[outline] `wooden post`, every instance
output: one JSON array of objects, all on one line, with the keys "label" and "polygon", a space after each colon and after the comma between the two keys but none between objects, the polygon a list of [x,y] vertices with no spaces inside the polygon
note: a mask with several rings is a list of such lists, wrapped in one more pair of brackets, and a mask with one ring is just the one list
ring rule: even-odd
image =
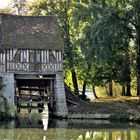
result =
[{"label": "wooden post", "polygon": [[51,101],[51,109],[53,106],[53,80],[51,78],[50,83],[50,89]]},{"label": "wooden post", "polygon": [[5,72],[7,72],[7,48],[5,51]]}]

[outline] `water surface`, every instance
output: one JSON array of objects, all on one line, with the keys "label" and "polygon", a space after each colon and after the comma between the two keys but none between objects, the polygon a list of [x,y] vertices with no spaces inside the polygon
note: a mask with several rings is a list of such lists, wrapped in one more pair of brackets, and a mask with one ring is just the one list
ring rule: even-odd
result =
[{"label": "water surface", "polygon": [[103,120],[105,121],[87,119],[85,120],[64,120],[52,119],[48,119],[48,113],[44,112],[40,114],[39,115],[37,111],[34,111],[30,114],[24,111],[14,120],[9,122],[0,122],[0,140],[87,140],[136,140],[140,140],[140,126],[139,124],[127,123],[110,123],[109,121]]}]

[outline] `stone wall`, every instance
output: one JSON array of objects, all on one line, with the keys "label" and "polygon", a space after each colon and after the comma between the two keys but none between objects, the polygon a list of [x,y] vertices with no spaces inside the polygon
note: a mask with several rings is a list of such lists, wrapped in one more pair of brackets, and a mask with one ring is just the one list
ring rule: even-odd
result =
[{"label": "stone wall", "polygon": [[[55,79],[53,84],[54,88],[53,93],[52,93],[54,97],[54,102],[52,110],[52,114],[58,117],[62,117],[64,118],[68,117],[68,110],[66,100],[65,90],[64,83],[63,73],[62,72],[58,72],[56,75],[56,79]],[[2,81],[4,85],[4,87],[2,89],[2,94],[6,100],[7,101],[8,109],[9,107],[8,111],[10,114],[10,115],[14,117],[15,110],[14,97],[14,93],[15,89],[14,84],[15,86],[14,74],[10,73],[3,73],[5,74],[0,74],[1,78],[2,76]],[[2,107],[1,105],[0,107]],[[6,109],[5,111],[7,111]]]},{"label": "stone wall", "polygon": [[[15,109],[14,100],[14,90],[15,92],[14,85],[15,83],[14,78],[14,74],[10,73],[2,73],[4,74],[0,74],[0,75],[2,78],[3,87],[2,90],[2,95],[6,100],[8,109],[8,111],[6,107],[5,110],[6,108],[5,112],[9,111],[7,112],[9,112],[11,116],[14,116]],[[4,112],[4,107],[3,110]]]},{"label": "stone wall", "polygon": [[54,84],[54,98],[55,102],[54,107],[54,111],[53,113],[55,116],[66,117],[68,116],[68,110],[66,102],[65,90],[64,85],[64,81],[63,74],[62,72],[58,72],[56,75],[56,78]]}]

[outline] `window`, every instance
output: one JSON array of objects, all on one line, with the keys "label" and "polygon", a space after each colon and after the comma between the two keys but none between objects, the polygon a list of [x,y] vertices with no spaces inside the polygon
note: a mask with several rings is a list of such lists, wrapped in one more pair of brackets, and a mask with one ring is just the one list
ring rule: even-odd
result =
[{"label": "window", "polygon": [[32,50],[30,50],[29,57],[30,55],[29,60],[29,62],[34,62],[34,51]]},{"label": "window", "polygon": [[52,51],[49,51],[49,58],[50,62],[55,62],[56,61],[56,57],[54,55]]},{"label": "window", "polygon": [[36,61],[37,63],[41,62],[41,55],[38,51],[36,54]]},{"label": "window", "polygon": [[20,51],[19,50],[15,53],[14,60],[16,62],[20,62]]},{"label": "window", "polygon": [[28,53],[27,55],[27,50],[21,50],[21,62],[27,62],[27,57]]}]

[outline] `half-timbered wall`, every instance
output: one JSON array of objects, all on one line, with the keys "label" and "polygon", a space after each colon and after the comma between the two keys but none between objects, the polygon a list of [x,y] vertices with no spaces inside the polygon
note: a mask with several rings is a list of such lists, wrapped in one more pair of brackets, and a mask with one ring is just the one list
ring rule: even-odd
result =
[{"label": "half-timbered wall", "polygon": [[41,50],[36,50],[30,49],[26,50],[22,49],[7,49],[2,52],[0,52],[0,72],[12,72],[16,71],[33,72],[42,72],[53,71],[53,72],[57,71],[62,70],[62,51]]},{"label": "half-timbered wall", "polygon": [[5,72],[5,53],[4,52],[0,52],[0,72]]}]

